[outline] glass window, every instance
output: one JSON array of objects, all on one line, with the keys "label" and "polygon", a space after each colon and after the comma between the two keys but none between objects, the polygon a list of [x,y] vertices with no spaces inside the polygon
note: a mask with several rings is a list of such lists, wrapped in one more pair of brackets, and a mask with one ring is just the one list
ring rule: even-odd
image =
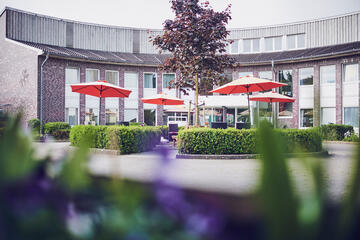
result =
[{"label": "glass window", "polygon": [[288,35],[287,38],[287,49],[295,49],[296,47],[295,43],[296,39],[296,35]]},{"label": "glass window", "polygon": [[151,126],[155,126],[156,116],[156,110],[154,109],[145,109],[144,112],[144,121],[146,125]]},{"label": "glass window", "polygon": [[237,111],[237,122],[240,123],[245,123],[250,122],[249,117],[249,110],[246,108],[238,108]]},{"label": "glass window", "polygon": [[106,71],[105,73],[106,77],[106,81],[109,83],[116,85],[120,85],[118,83],[118,79],[119,75],[117,71]]},{"label": "glass window", "polygon": [[241,77],[249,76],[252,76],[254,74],[251,72],[239,72],[238,75],[239,79]]},{"label": "glass window", "polygon": [[253,52],[259,52],[260,50],[260,39],[253,39]]},{"label": "glass window", "polygon": [[333,108],[321,108],[321,124],[335,124],[336,122],[336,108],[332,107]]},{"label": "glass window", "polygon": [[136,109],[124,109],[124,121],[131,122],[137,122],[138,116],[138,110]]},{"label": "glass window", "polygon": [[263,72],[259,72],[259,78],[265,79],[272,80],[272,72],[270,71],[261,71]]},{"label": "glass window", "polygon": [[300,127],[313,127],[313,109],[301,109],[300,112]]},{"label": "glass window", "polygon": [[344,74],[343,81],[346,82],[355,82],[359,81],[359,77],[358,72],[359,74],[358,65],[359,64],[346,64],[348,65],[344,65]]},{"label": "glass window", "polygon": [[86,69],[86,82],[91,82],[98,81],[99,79],[99,70],[95,69]]},{"label": "glass window", "polygon": [[299,73],[300,85],[313,85],[313,83],[314,69],[312,68],[301,68],[303,69],[299,69]]},{"label": "glass window", "polygon": [[297,48],[305,48],[305,34],[300,34],[298,35],[297,36]]},{"label": "glass window", "polygon": [[167,74],[163,74],[163,88],[169,88],[170,85],[171,87],[171,81],[174,81],[175,79],[175,74],[171,73],[169,74],[168,72]]},{"label": "glass window", "polygon": [[156,88],[156,74],[154,73],[145,73],[144,76],[144,88]]},{"label": "glass window", "polygon": [[274,42],[275,50],[277,51],[282,50],[282,37],[276,37],[274,38],[275,44]]},{"label": "glass window", "polygon": [[115,125],[117,121],[118,117],[118,109],[114,108],[107,108],[105,112],[106,121],[106,125]]},{"label": "glass window", "polygon": [[336,81],[336,70],[335,65],[330,65],[332,66],[321,66],[320,69],[320,82],[323,84],[331,83],[335,83]]},{"label": "glass window", "polygon": [[243,51],[246,52],[251,52],[251,39],[244,39],[243,42]]},{"label": "glass window", "polygon": [[79,70],[75,68],[66,68],[65,71],[65,78],[66,84],[75,84],[80,82],[79,75]]},{"label": "glass window", "polygon": [[356,128],[360,127],[359,126],[359,107],[345,107],[344,110],[344,124],[346,125],[350,125]]},{"label": "glass window", "polygon": [[[279,88],[279,93],[287,96],[292,97],[293,95],[293,90],[292,71],[290,70],[281,70],[283,71],[279,71],[279,82],[288,84],[285,86],[283,86]],[[279,103],[279,117],[291,117],[292,115],[292,111],[293,103]]]},{"label": "glass window", "polygon": [[231,53],[238,53],[239,51],[239,40],[234,40],[232,44],[231,45]]},{"label": "glass window", "polygon": [[85,119],[85,125],[98,125],[98,118],[99,114],[97,113],[99,113],[98,108],[86,108]]},{"label": "glass window", "polygon": [[78,108],[65,108],[65,121],[71,125],[71,126],[79,124],[78,123]]},{"label": "glass window", "polygon": [[265,38],[265,51],[273,51],[273,38]]},{"label": "glass window", "polygon": [[124,77],[124,88],[128,88],[137,89],[138,87],[138,73],[129,72],[125,72]]}]

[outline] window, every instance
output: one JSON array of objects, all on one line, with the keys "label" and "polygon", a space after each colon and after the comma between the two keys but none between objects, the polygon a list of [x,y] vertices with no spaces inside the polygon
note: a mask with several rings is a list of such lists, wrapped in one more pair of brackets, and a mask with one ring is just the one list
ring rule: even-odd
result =
[{"label": "window", "polygon": [[[292,84],[293,86],[292,75],[292,71],[290,70],[281,70],[283,71],[279,71],[279,82],[288,84],[285,86],[283,86],[279,88],[279,93],[287,96],[292,97],[293,95],[293,90]],[[279,117],[292,117],[292,111],[293,103],[279,103]]]},{"label": "window", "polygon": [[171,86],[170,82],[175,80],[175,74],[171,73],[165,73],[167,74],[163,74],[163,86],[161,87],[166,88],[172,87]]},{"label": "window", "polygon": [[71,125],[71,126],[79,124],[78,123],[78,108],[65,108],[65,121]]},{"label": "window", "polygon": [[117,121],[118,113],[118,109],[116,108],[106,108],[105,115],[106,121],[106,125],[115,125]]},{"label": "window", "polygon": [[76,68],[66,68],[65,71],[65,80],[66,84],[75,84],[80,82],[79,75],[79,70]]},{"label": "window", "polygon": [[359,107],[345,107],[344,110],[344,124],[346,125],[350,125],[356,128],[360,127],[359,126]]},{"label": "window", "polygon": [[85,119],[85,124],[88,125],[98,125],[98,120],[99,112],[98,108],[86,108]]},{"label": "window", "polygon": [[332,107],[327,107],[325,108],[321,108],[321,124],[335,124],[336,122],[336,108]]},{"label": "window", "polygon": [[312,68],[301,68],[303,69],[299,69],[299,77],[300,85],[313,85],[313,83],[314,69]]},{"label": "window", "polygon": [[98,81],[99,79],[99,70],[95,69],[86,69],[86,82],[91,82]]},{"label": "window", "polygon": [[336,81],[336,70],[335,65],[332,65],[328,66],[321,66],[320,69],[320,80],[321,84],[328,84],[335,83]]},{"label": "window", "polygon": [[313,109],[301,109],[300,112],[300,127],[313,127]]},{"label": "window", "polygon": [[156,111],[155,109],[145,109],[144,112],[144,120],[145,124],[151,126],[155,126],[156,116],[155,117]]},{"label": "window", "polygon": [[137,89],[138,87],[138,73],[132,72],[125,72],[124,77],[124,88],[126,88]]},{"label": "window", "polygon": [[259,76],[260,78],[265,79],[272,80],[272,72],[270,71],[261,71],[263,72],[259,72]]},{"label": "window", "polygon": [[144,73],[144,88],[156,88],[156,74],[154,73]]},{"label": "window", "polygon": [[344,65],[344,74],[343,81],[346,82],[358,82],[359,80],[359,74],[358,76],[359,71],[358,68],[358,64],[346,64],[348,65]]},{"label": "window", "polygon": [[305,48],[305,34],[299,34],[295,35],[287,35],[287,49],[292,49]]},{"label": "window", "polygon": [[265,38],[265,51],[278,51],[282,49],[282,38],[281,36],[279,37],[271,37]]},{"label": "window", "polygon": [[233,40],[233,43],[231,45],[231,53],[234,53],[235,54],[239,52],[239,40]]},{"label": "window", "polygon": [[251,52],[251,40],[249,39],[244,39],[243,42],[243,50],[245,53],[250,52]]},{"label": "window", "polygon": [[260,39],[258,38],[254,39],[244,39],[243,42],[243,52],[259,52],[260,50]]},{"label": "window", "polygon": [[116,85],[120,85],[118,84],[119,76],[119,75],[117,71],[106,71],[105,73],[106,77],[106,81],[109,83]]},{"label": "window", "polygon": [[124,109],[124,121],[131,122],[137,122],[138,116],[138,110],[136,109]]},{"label": "window", "polygon": [[238,75],[239,79],[241,77],[252,76],[253,74],[253,72],[239,72]]}]

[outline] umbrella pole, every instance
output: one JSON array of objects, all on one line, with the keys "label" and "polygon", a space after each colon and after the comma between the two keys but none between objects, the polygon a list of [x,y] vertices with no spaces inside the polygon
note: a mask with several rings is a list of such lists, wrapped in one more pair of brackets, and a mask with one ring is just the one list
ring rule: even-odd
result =
[{"label": "umbrella pole", "polygon": [[249,90],[248,92],[249,88],[248,86],[247,89],[247,94],[248,104],[249,118],[249,122],[251,126],[251,118],[250,107],[249,94]]}]

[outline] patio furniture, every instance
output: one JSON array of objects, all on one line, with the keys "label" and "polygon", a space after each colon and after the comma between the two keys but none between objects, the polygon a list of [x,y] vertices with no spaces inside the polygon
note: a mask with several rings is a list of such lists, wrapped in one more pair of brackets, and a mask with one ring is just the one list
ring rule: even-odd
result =
[{"label": "patio furniture", "polygon": [[241,123],[236,123],[236,129],[250,129],[250,123],[246,122],[239,122]]},{"label": "patio furniture", "polygon": [[227,122],[211,122],[211,128],[218,129],[226,129],[227,127]]},{"label": "patio furniture", "polygon": [[176,144],[178,132],[178,124],[169,124],[168,136],[168,140],[173,142],[174,147]]},{"label": "patio furniture", "polygon": [[117,122],[117,125],[129,126],[129,122],[125,121],[119,121],[121,122]]}]

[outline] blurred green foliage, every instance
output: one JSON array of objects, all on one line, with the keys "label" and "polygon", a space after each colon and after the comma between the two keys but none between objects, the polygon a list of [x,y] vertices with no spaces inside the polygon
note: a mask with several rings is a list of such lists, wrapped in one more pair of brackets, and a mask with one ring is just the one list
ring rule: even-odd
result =
[{"label": "blurred green foliage", "polygon": [[334,141],[341,141],[345,139],[347,132],[350,136],[350,134],[354,134],[354,130],[352,126],[348,125],[336,124],[325,124],[327,125],[322,125],[318,127],[314,127],[320,132],[320,134],[323,140]]}]

